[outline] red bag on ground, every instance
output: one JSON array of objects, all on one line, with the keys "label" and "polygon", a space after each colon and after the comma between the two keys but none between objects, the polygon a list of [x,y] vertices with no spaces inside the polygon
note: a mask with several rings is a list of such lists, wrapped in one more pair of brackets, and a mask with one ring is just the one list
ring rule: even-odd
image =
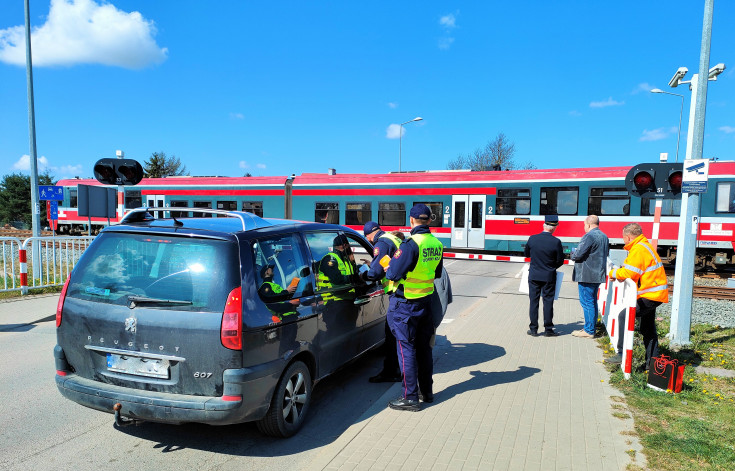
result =
[{"label": "red bag on ground", "polygon": [[651,364],[649,368],[649,374],[647,384],[651,388],[662,391],[670,391],[674,393],[679,393],[682,387],[685,365],[679,364],[678,360],[674,359],[662,354],[656,357],[651,357]]}]

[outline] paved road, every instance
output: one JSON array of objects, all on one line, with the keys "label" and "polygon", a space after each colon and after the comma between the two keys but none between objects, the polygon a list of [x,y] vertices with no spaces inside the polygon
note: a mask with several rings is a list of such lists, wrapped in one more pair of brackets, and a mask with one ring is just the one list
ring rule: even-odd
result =
[{"label": "paved road", "polygon": [[[253,424],[218,427],[191,424],[179,426],[146,423],[140,426],[115,429],[112,415],[85,408],[63,398],[55,388],[52,352],[55,342],[55,296],[0,303],[0,369],[3,379],[0,383],[0,416],[2,431],[0,435],[0,469],[26,470],[91,469],[245,469],[292,470],[305,468],[319,453],[322,448],[332,443],[362,416],[389,388],[391,384],[369,384],[366,379],[380,369],[382,359],[372,353],[344,370],[321,382],[314,390],[314,402],[305,426],[298,435],[284,441],[262,436]],[[452,281],[455,298],[438,333],[440,337],[462,322],[463,314],[504,285],[518,283],[512,278],[521,266],[516,264],[453,260],[446,263]]]}]

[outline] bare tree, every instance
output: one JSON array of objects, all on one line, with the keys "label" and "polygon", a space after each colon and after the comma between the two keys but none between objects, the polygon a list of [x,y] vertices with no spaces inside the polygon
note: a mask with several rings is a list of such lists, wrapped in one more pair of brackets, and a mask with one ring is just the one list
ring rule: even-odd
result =
[{"label": "bare tree", "polygon": [[483,171],[521,169],[531,169],[536,167],[529,162],[519,167],[514,161],[515,153],[515,146],[501,131],[494,140],[488,142],[484,148],[477,148],[465,157],[460,155],[454,160],[449,162],[447,168],[451,170],[456,169],[468,168],[472,171]]}]

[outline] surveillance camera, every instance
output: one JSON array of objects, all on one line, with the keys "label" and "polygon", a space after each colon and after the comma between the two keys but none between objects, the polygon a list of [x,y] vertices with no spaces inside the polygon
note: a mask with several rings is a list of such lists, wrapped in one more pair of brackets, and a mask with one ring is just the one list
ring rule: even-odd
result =
[{"label": "surveillance camera", "polygon": [[724,63],[719,63],[713,67],[709,69],[708,75],[708,79],[711,80],[716,80],[716,77],[724,71],[726,67]]},{"label": "surveillance camera", "polygon": [[688,72],[688,69],[685,67],[680,67],[675,73],[671,80],[670,80],[668,85],[673,88],[676,88],[681,82],[681,81]]}]

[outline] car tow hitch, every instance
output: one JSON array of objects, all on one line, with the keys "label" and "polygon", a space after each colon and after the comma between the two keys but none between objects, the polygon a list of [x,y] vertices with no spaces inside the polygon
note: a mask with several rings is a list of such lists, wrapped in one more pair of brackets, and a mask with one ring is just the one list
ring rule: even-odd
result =
[{"label": "car tow hitch", "polygon": [[137,426],[143,423],[144,421],[136,419],[129,419],[122,417],[120,411],[122,407],[121,403],[116,403],[113,407],[115,419],[115,424],[119,427],[123,427],[131,425],[135,425]]}]

